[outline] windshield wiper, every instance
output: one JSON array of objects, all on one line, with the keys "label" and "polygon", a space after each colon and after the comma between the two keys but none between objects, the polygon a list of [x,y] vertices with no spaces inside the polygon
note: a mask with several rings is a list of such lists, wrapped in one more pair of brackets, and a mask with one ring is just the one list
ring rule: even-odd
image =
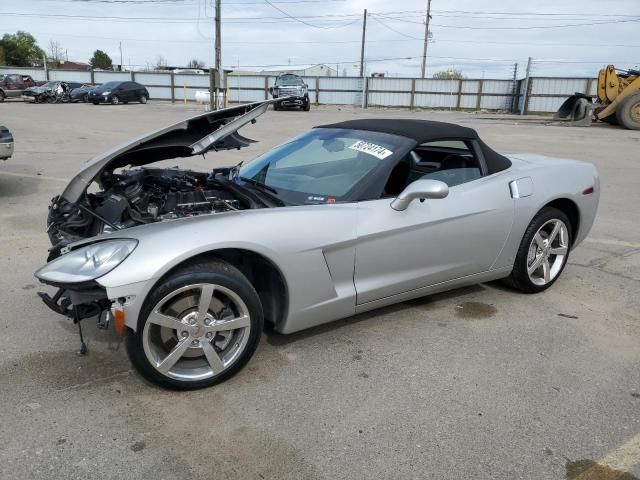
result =
[{"label": "windshield wiper", "polygon": [[253,179],[241,176],[236,177],[243,181],[251,184],[255,186],[268,191],[272,193],[277,195],[278,191],[272,187],[269,186],[263,183]]}]

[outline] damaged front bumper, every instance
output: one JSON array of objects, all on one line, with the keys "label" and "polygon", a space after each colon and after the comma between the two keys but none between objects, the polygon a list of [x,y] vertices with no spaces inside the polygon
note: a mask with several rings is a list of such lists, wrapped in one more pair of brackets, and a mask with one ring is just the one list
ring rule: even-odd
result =
[{"label": "damaged front bumper", "polygon": [[137,309],[132,319],[127,319],[126,311],[135,301],[137,295],[126,287],[122,288],[110,288],[100,280],[117,267],[136,249],[138,241],[121,237],[120,239],[109,239],[69,247],[62,249],[59,256],[42,267],[34,274],[42,283],[58,288],[57,292],[52,296],[42,292],[38,294],[52,311],[70,318],[77,324],[83,319],[97,317],[99,328],[107,328],[113,320],[117,333],[124,333],[127,320],[131,320],[134,330],[137,323]]},{"label": "damaged front bumper", "polygon": [[[125,334],[126,328],[136,329],[140,305],[139,298],[148,282],[114,288],[106,287],[96,281],[82,286],[72,285],[52,284],[41,279],[42,283],[56,287],[58,291],[52,296],[45,292],[38,292],[38,294],[48,308],[56,313],[70,318],[74,323],[79,325],[82,320],[94,318],[99,329],[110,329],[112,324],[117,335]],[[86,351],[86,347],[80,348]]]}]

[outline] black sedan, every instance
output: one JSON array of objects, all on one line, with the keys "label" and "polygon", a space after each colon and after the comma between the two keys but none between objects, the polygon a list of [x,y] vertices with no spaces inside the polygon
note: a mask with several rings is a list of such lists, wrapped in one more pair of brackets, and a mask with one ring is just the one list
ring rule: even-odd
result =
[{"label": "black sedan", "polygon": [[72,102],[89,102],[89,92],[97,87],[93,85],[86,84],[72,90],[70,97]]},{"label": "black sedan", "polygon": [[110,103],[114,105],[136,101],[143,103],[147,103],[149,96],[148,90],[142,85],[135,82],[127,81],[110,81],[90,91],[88,101],[96,105],[100,103]]}]

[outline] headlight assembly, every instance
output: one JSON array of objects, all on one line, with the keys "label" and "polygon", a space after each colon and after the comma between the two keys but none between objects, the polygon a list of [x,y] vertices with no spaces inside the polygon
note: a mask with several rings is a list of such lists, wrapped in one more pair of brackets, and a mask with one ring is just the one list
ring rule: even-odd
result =
[{"label": "headlight assembly", "polygon": [[74,284],[86,282],[97,279],[114,269],[120,264],[131,254],[138,244],[137,240],[131,239],[112,239],[81,247],[50,262],[44,266],[35,273],[36,277],[48,283],[61,284]]}]

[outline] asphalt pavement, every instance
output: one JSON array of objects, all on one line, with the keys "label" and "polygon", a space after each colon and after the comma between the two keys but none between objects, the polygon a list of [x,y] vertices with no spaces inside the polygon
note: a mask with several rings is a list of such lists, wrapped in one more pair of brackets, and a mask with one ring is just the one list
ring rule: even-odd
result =
[{"label": "asphalt pavement", "polygon": [[9,127],[15,138],[15,156],[0,166],[0,479],[223,479],[550,479],[631,480],[640,474],[640,133],[604,125],[582,128],[547,125],[543,119],[451,112],[315,107],[309,112],[271,110],[241,133],[260,142],[248,148],[178,161],[181,166],[205,170],[246,160],[315,125],[362,117],[423,118],[455,122],[477,129],[483,139],[498,151],[535,153],[592,161],[600,170],[602,186],[599,214],[589,238],[571,254],[567,268],[553,288],[540,295],[522,295],[493,282],[407,302],[288,336],[266,330],[256,355],[239,374],[216,388],[181,393],[162,390],[144,381],[130,366],[120,338],[87,322],[88,355],[80,357],[76,326],[48,310],[35,294],[42,288],[32,273],[44,263],[49,245],[45,225],[48,205],[85,161],[101,151],[143,133],[183,119],[202,110],[198,106],[152,102],[147,105],[30,105],[7,101],[0,105],[0,123]]}]

